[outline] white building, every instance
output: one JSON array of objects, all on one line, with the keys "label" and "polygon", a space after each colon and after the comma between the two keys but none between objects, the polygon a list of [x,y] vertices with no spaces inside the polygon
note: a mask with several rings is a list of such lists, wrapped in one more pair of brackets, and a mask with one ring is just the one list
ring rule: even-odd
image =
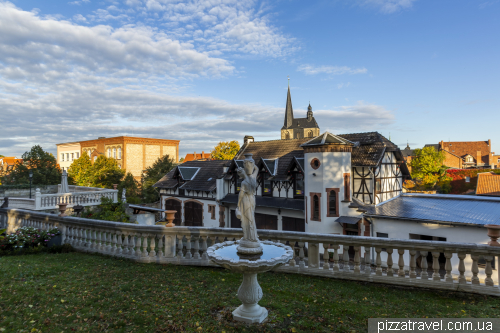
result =
[{"label": "white building", "polygon": [[66,170],[70,167],[74,160],[78,159],[80,156],[81,147],[79,142],[73,142],[69,143],[65,143],[57,144],[57,162],[62,170]]}]

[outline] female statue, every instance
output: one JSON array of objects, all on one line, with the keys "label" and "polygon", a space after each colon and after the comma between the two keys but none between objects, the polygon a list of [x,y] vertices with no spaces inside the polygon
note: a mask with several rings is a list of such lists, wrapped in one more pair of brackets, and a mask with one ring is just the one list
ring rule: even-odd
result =
[{"label": "female statue", "polygon": [[255,194],[257,186],[257,181],[258,169],[255,165],[254,161],[251,157],[251,154],[245,154],[244,167],[237,169],[238,176],[243,179],[240,188],[236,213],[236,217],[241,220],[241,224],[243,231],[243,235],[238,252],[247,253],[259,253],[262,249],[259,242],[255,220]]}]

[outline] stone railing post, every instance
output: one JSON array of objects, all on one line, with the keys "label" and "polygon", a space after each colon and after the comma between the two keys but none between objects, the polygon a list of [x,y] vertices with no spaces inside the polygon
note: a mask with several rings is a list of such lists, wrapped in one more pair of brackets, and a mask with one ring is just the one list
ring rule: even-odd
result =
[{"label": "stone railing post", "polygon": [[40,210],[42,205],[41,204],[42,195],[41,192],[39,188],[37,188],[35,192],[35,210]]},{"label": "stone railing post", "polygon": [[320,261],[319,250],[319,244],[317,243],[313,243],[309,242],[308,245],[308,267],[311,268],[320,268],[320,264],[319,259]]}]

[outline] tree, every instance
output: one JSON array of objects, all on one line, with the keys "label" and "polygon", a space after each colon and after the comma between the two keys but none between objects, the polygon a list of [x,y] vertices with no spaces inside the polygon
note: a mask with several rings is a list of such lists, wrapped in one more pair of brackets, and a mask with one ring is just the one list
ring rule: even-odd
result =
[{"label": "tree", "polygon": [[35,144],[30,151],[26,152],[22,155],[23,162],[18,161],[9,175],[3,177],[2,182],[4,184],[29,184],[29,172],[33,171],[32,185],[56,185],[60,183],[61,179],[61,171],[54,156],[50,153],[43,150],[41,146]]},{"label": "tree", "polygon": [[127,190],[126,191],[126,197],[127,203],[136,204],[140,203],[141,201],[140,196],[139,185],[132,174],[129,172],[127,172],[123,180],[119,183],[118,190],[118,196],[120,200],[121,198],[123,189]]},{"label": "tree", "polygon": [[179,159],[179,163],[185,162],[184,161],[184,157],[182,157]]},{"label": "tree", "polygon": [[89,156],[85,152],[81,156],[72,163],[68,170],[68,176],[72,178],[75,183],[80,186],[91,186],[91,172],[92,164]]},{"label": "tree", "polygon": [[103,155],[97,157],[94,163],[90,169],[90,183],[92,187],[112,188],[113,184],[119,184],[122,178],[124,177],[125,171],[118,166],[117,161],[113,158],[108,158]]},{"label": "tree", "polygon": [[214,160],[229,160],[233,159],[235,155],[236,155],[240,148],[238,141],[234,140],[233,141],[223,142],[218,142],[220,143],[216,146],[214,148],[211,152],[211,158]]},{"label": "tree", "polygon": [[445,155],[443,151],[436,151],[434,147],[430,146],[422,149],[415,149],[414,154],[415,154],[410,163],[412,171],[411,174],[413,179],[417,179],[423,184],[427,186],[432,186],[446,176],[446,171],[447,167],[443,165],[445,159]]},{"label": "tree", "polygon": [[152,186],[157,182],[170,171],[174,168],[174,161],[169,155],[165,155],[165,156],[158,158],[152,166],[146,168],[143,174],[142,185],[142,196],[143,202],[148,203],[155,202],[159,200],[159,192],[157,188]]}]

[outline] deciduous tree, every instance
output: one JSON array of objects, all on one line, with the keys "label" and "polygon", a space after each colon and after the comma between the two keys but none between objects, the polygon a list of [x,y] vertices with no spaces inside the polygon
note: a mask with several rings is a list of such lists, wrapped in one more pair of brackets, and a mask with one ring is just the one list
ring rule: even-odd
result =
[{"label": "deciduous tree", "polygon": [[154,164],[146,169],[143,174],[142,185],[142,196],[143,202],[148,203],[155,202],[159,200],[159,193],[157,188],[152,186],[157,182],[170,171],[174,168],[174,161],[169,155],[165,155],[165,156],[158,158]]},{"label": "deciduous tree", "polygon": [[421,149],[415,149],[414,154],[415,154],[410,163],[412,171],[411,172],[412,178],[420,180],[426,186],[433,185],[443,177],[446,177],[446,171],[447,167],[443,165],[445,158],[444,152],[440,151],[436,151],[434,147],[430,146],[431,147],[425,147]]},{"label": "deciduous tree", "polygon": [[91,186],[91,170],[92,164],[89,156],[84,152],[78,159],[74,160],[68,170],[68,174],[78,186]]},{"label": "deciduous tree", "polygon": [[214,160],[229,160],[233,159],[235,155],[236,155],[240,148],[238,141],[234,140],[233,141],[223,142],[218,142],[220,143],[216,146],[214,148],[211,152],[211,158]]}]

